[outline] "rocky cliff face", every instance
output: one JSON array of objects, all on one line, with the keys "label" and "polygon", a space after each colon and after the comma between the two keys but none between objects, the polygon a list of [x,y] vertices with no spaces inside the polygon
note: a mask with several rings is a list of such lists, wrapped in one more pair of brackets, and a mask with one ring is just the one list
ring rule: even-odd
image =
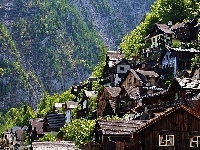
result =
[{"label": "rocky cliff face", "polygon": [[[91,0],[75,0],[77,1],[72,1],[71,4],[76,6],[76,7],[81,14],[82,18],[87,22],[88,18],[92,21],[103,40],[104,43],[111,49],[116,49],[117,47],[120,43],[123,36],[131,31],[135,27],[138,25],[143,18],[145,14],[149,11],[151,4],[155,1],[153,0],[135,0],[131,1],[129,0],[117,1],[113,0],[101,1],[102,2],[97,1],[96,3]],[[100,7],[99,3],[103,3]]]},{"label": "rocky cliff face", "polygon": [[[28,103],[35,108],[46,90],[51,93],[63,92],[73,84],[87,79],[91,73],[91,69],[98,61],[98,56],[100,52],[97,45],[95,45],[96,38],[100,38],[111,49],[116,49],[123,35],[131,31],[141,20],[150,7],[154,0],[140,0],[130,1],[126,0],[117,2],[113,0],[94,1],[92,0],[74,0],[67,2],[69,5],[63,7],[56,1],[44,1],[44,4],[35,3],[31,0],[2,0],[0,3],[0,15],[1,21],[5,26],[2,25],[0,31],[0,88],[0,109],[4,109],[15,106],[19,106],[21,102]],[[51,13],[58,14],[59,17],[51,17]],[[41,7],[48,7],[46,10]],[[80,42],[82,37],[84,42]],[[51,7],[53,11],[49,10]],[[66,11],[61,11],[63,9]]]}]

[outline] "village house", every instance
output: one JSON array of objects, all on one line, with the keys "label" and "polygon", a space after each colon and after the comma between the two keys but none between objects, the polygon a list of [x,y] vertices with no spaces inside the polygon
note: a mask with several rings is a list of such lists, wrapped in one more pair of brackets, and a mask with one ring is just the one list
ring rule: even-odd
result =
[{"label": "village house", "polygon": [[44,132],[49,132],[57,134],[59,132],[60,128],[64,126],[66,121],[65,118],[65,114],[63,113],[51,112],[47,114],[46,115],[44,118]]},{"label": "village house", "polygon": [[167,45],[171,45],[172,43],[172,39],[174,36],[174,32],[170,30],[170,28],[172,24],[172,22],[169,22],[168,25],[164,24],[160,24],[156,23],[152,29],[150,33],[147,37],[144,38],[146,42],[147,47],[150,48],[154,48],[163,47]]},{"label": "village house", "polygon": [[198,98],[199,98],[200,88],[200,81],[199,79],[183,78],[184,79],[178,78],[174,78],[174,79],[168,90],[168,94],[169,94],[171,100],[175,101],[179,101],[186,104],[191,103],[193,101],[197,102]]},{"label": "village house", "polygon": [[140,69],[136,70],[135,70],[132,69],[128,70],[124,78],[125,79],[121,81],[120,85],[121,87],[123,86],[127,87],[132,86],[153,86],[157,85],[156,83],[159,76],[158,74],[153,71],[149,71],[139,70]]},{"label": "village house", "polygon": [[117,100],[117,96],[118,96],[121,90],[121,88],[119,87],[104,87],[102,91],[98,94],[97,101],[97,118],[101,116],[101,117],[109,115],[111,116],[115,114],[115,101]]},{"label": "village house", "polygon": [[26,132],[29,137],[31,141],[29,142],[39,141],[39,138],[41,138],[45,135],[44,130],[44,119],[42,118],[37,118],[33,119],[30,119],[29,121],[28,130],[27,128]]},{"label": "village house", "polygon": [[166,78],[166,75],[171,74],[175,77],[182,75],[181,72],[188,70],[191,70],[191,66],[192,58],[194,58],[195,54],[198,54],[200,51],[196,49],[192,48],[189,49],[181,48],[182,47],[178,48],[166,47],[166,48],[163,52],[160,58],[162,69],[161,74],[161,78],[164,79]]},{"label": "village house", "polygon": [[175,39],[178,40],[183,43],[191,43],[191,42],[195,44],[197,44],[198,40],[198,32],[197,19],[191,19],[193,20],[184,21],[186,22],[177,23],[174,25],[172,25],[171,30],[172,31],[175,33]]},{"label": "village house", "polygon": [[101,83],[105,86],[118,86],[120,81],[122,80],[125,74],[131,67],[131,66],[128,61],[124,58],[126,56],[122,53],[117,51],[108,51],[106,55],[106,63],[103,70],[102,80]]},{"label": "village house", "polygon": [[72,110],[78,106],[78,102],[70,101],[65,102],[62,106],[62,110],[64,111],[65,115],[65,122],[67,123],[71,122],[72,118]]},{"label": "village house", "polygon": [[93,97],[96,97],[98,93],[97,91],[92,91],[84,90],[83,92],[81,102],[80,100],[79,104],[81,107],[81,111],[80,109],[81,112],[80,113],[82,114],[79,116],[85,118],[88,114],[88,107],[89,99]]},{"label": "village house", "polygon": [[121,150],[140,150],[169,149],[198,149],[200,143],[199,142],[200,128],[199,130],[200,122],[200,118],[199,114],[184,105],[180,105],[168,109],[162,112],[158,113],[154,113],[154,115],[148,119],[144,120],[101,120],[97,121],[95,128],[95,142],[100,144],[99,149],[108,150],[112,149]]}]

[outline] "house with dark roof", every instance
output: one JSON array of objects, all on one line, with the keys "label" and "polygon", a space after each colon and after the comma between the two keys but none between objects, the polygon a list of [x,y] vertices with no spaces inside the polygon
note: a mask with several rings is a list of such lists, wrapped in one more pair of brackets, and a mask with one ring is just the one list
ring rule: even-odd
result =
[{"label": "house with dark roof", "polygon": [[62,107],[62,108],[65,113],[65,120],[67,123],[71,122],[72,118],[71,113],[72,110],[78,106],[78,102],[70,101],[66,101],[68,102],[65,102],[63,106]]},{"label": "house with dark roof", "polygon": [[98,92],[96,91],[92,91],[84,90],[82,95],[81,102],[80,100],[79,104],[81,107],[81,109],[79,113],[80,113],[79,117],[81,117],[85,118],[88,114],[88,107],[89,103],[88,105],[90,98],[95,97],[97,96]]},{"label": "house with dark roof", "polygon": [[95,128],[95,142],[100,143],[102,148],[105,150],[116,149],[132,150],[132,149],[136,150],[165,149],[198,149],[200,143],[198,141],[200,133],[200,117],[198,113],[184,105],[180,105],[178,106],[169,108],[166,110],[158,113],[154,113],[149,119],[143,120],[145,119],[139,120],[101,120],[97,121]]},{"label": "house with dark roof", "polygon": [[119,87],[104,87],[102,91],[98,94],[97,101],[97,117],[110,115],[111,116],[115,114],[115,106],[117,98],[117,97],[119,94],[121,90],[121,88]]},{"label": "house with dark roof", "polygon": [[189,105],[193,102],[198,100],[199,99],[200,87],[200,81],[199,79],[183,78],[184,79],[178,78],[174,78],[174,81],[173,79],[172,83],[168,89],[168,93],[170,97],[171,100],[175,101],[179,101],[186,104],[186,105],[190,104]]},{"label": "house with dark roof", "polygon": [[197,23],[198,25],[197,19],[191,19],[193,20],[189,20],[179,23],[175,23],[177,24],[172,25],[171,30],[172,31],[175,33],[175,39],[179,40],[184,43],[193,42],[193,43],[197,43],[198,37],[198,28]]},{"label": "house with dark roof", "polygon": [[159,76],[158,74],[153,71],[149,71],[139,70],[140,69],[136,70],[130,69],[126,74],[123,80],[122,80],[120,84],[121,88],[123,86],[127,87],[132,86],[155,86],[158,78]]},{"label": "house with dark roof", "polygon": [[172,40],[174,33],[171,29],[170,31],[170,26],[165,24],[160,24],[156,23],[152,29],[148,36],[145,37],[145,39],[146,43],[149,48],[162,47],[166,45],[171,45],[172,41]]},{"label": "house with dark roof", "polygon": [[200,53],[200,50],[195,49],[193,48],[187,49],[179,47],[179,48],[166,47],[166,48],[161,55],[160,60],[162,69],[161,72],[161,78],[166,78],[164,77],[168,74],[172,74],[173,76],[174,77],[183,75],[182,72],[184,73],[183,71],[191,70],[192,57],[193,58],[194,58],[196,53],[197,54]]},{"label": "house with dark roof", "polygon": [[106,63],[103,70],[102,80],[101,82],[104,86],[108,86],[112,85],[114,86],[118,86],[120,81],[122,80],[125,74],[131,67],[131,66],[128,61],[124,58],[126,56],[122,53],[117,51],[108,51],[106,55]]},{"label": "house with dark roof", "polygon": [[66,121],[65,116],[65,114],[64,113],[60,113],[53,112],[49,113],[45,116],[44,121],[44,131],[47,132],[53,132],[51,131],[55,132],[57,132],[61,129],[60,128],[64,126]]},{"label": "house with dark roof", "polygon": [[44,136],[45,132],[44,134],[44,119],[42,118],[37,118],[33,119],[30,119],[29,122],[28,129],[26,130],[27,134],[30,138],[31,140],[31,142],[36,141],[37,141]]}]

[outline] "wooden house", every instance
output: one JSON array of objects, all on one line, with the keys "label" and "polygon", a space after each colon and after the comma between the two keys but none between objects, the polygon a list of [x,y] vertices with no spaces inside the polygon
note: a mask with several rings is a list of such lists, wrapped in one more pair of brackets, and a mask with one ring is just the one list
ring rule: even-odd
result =
[{"label": "wooden house", "polygon": [[102,80],[101,82],[104,86],[108,86],[112,85],[114,86],[118,86],[120,81],[124,78],[123,77],[127,71],[131,68],[131,66],[128,61],[124,58],[126,56],[122,53],[117,51],[108,51],[106,55],[106,63],[103,70]]},{"label": "wooden house", "polygon": [[200,91],[200,80],[196,79],[186,78],[180,79],[182,78],[175,78],[172,82],[172,83],[169,88],[168,91],[169,95],[171,100],[178,101],[183,102],[181,103],[186,103],[186,105],[189,101],[196,100],[197,100],[198,95]]},{"label": "wooden house", "polygon": [[41,138],[43,137],[45,133],[44,132],[44,122],[43,118],[36,118],[34,119],[30,119],[29,121],[28,130],[27,128],[26,133],[29,137],[31,141],[31,143],[34,141],[38,141],[40,137]]},{"label": "wooden house", "polygon": [[62,108],[65,113],[65,122],[69,123],[70,121],[71,123],[72,117],[71,111],[78,106],[78,102],[70,101],[68,101],[63,104],[65,105],[62,105]]},{"label": "wooden house", "polygon": [[161,78],[166,78],[166,75],[171,74],[173,75],[173,77],[179,76],[183,75],[180,73],[184,70],[190,70],[191,68],[192,57],[193,59],[195,55],[196,54],[200,53],[200,51],[196,49],[192,48],[188,49],[181,48],[176,48],[166,47],[166,48],[163,52],[160,58],[161,65],[162,69],[161,74]]},{"label": "wooden house", "polygon": [[170,30],[170,25],[162,24],[160,24],[156,23],[152,29],[147,37],[145,37],[146,44],[148,47],[149,48],[160,47],[164,47],[166,45],[171,45],[173,36],[174,34],[174,32]]},{"label": "wooden house", "polygon": [[100,143],[103,150],[117,149],[124,150],[161,150],[165,149],[169,150],[174,149],[199,149],[200,145],[199,141],[200,127],[199,129],[200,123],[200,118],[199,114],[184,105],[180,105],[175,107],[170,108],[165,111],[158,113],[154,113],[154,115],[148,119],[144,120],[101,120],[97,121],[95,128],[95,142]]},{"label": "wooden house", "polygon": [[175,34],[175,39],[177,39],[184,43],[187,43],[192,42],[197,43],[198,37],[198,26],[196,26],[198,22],[197,23],[197,19],[193,19],[191,20],[190,20],[172,25],[171,29]]},{"label": "wooden house", "polygon": [[114,115],[115,113],[115,107],[116,109],[115,105],[116,103],[115,101],[117,100],[117,96],[118,96],[121,90],[121,88],[119,87],[104,87],[102,91],[99,94],[97,98],[97,117],[101,116]]},{"label": "wooden house", "polygon": [[159,76],[158,74],[153,71],[136,70],[130,69],[126,74],[124,78],[125,79],[121,81],[120,86],[126,86],[124,87],[135,86],[152,86],[156,85],[157,80]]}]

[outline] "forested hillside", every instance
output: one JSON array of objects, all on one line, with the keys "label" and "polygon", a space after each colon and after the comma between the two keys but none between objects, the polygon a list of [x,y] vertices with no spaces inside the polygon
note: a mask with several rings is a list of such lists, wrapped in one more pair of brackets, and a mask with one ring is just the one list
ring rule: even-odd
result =
[{"label": "forested hillside", "polygon": [[[0,57],[1,61],[0,70],[1,75],[0,78],[0,100],[1,104],[0,109],[8,108],[11,106],[19,106],[20,102],[25,102],[35,108],[42,97],[45,91],[51,94],[64,91],[74,84],[87,79],[91,74],[92,69],[99,61],[99,54],[106,48],[111,48],[116,49],[123,35],[134,28],[142,18],[145,13],[149,10],[149,6],[153,3],[153,0],[146,1],[145,3],[142,1],[130,2],[126,1],[122,2],[106,1],[88,1],[48,0],[12,0],[8,1],[0,1],[1,32],[1,38]],[[125,6],[128,11],[123,11]],[[135,9],[137,6],[137,12]]]}]

